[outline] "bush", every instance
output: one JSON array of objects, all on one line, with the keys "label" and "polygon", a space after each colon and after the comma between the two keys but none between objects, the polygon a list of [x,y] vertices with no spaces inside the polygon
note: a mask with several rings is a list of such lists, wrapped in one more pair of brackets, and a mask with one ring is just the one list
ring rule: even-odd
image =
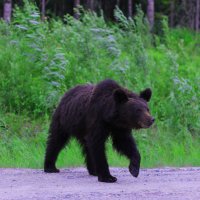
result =
[{"label": "bush", "polygon": [[106,23],[101,15],[100,17],[93,13],[81,12],[80,20],[77,20],[70,16],[65,16],[64,21],[57,19],[50,19],[44,22],[40,21],[40,14],[36,6],[26,1],[24,8],[15,8],[14,17],[10,25],[0,22],[0,105],[4,112],[27,113],[31,116],[39,116],[48,114],[52,112],[58,101],[65,91],[76,84],[89,83],[95,83],[106,78],[112,78],[134,91],[139,91],[147,86],[153,88],[153,97],[150,106],[153,114],[157,120],[157,126],[163,126],[174,130],[175,134],[179,135],[183,129],[194,135],[198,135],[198,131],[200,127],[199,104],[200,106],[200,81],[199,77],[200,73],[198,69],[200,46],[200,36],[193,33],[187,30],[180,29],[170,30],[165,20],[163,21],[162,36],[153,36],[149,31],[147,23],[142,11],[138,8],[138,15],[133,19],[127,19],[120,10],[116,9],[115,15],[118,22],[114,24]]}]

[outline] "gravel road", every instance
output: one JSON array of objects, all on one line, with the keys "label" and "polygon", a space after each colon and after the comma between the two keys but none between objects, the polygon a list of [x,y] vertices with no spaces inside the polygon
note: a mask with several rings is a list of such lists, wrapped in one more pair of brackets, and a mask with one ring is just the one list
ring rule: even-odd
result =
[{"label": "gravel road", "polygon": [[98,182],[96,177],[89,176],[85,168],[75,168],[61,169],[60,174],[45,174],[42,170],[28,169],[0,169],[0,200],[27,200],[31,199],[46,200],[48,199],[53,200],[60,200],[64,199],[75,200],[85,199],[86,200],[107,200],[120,199],[131,200],[136,199],[163,200],[170,200],[174,199],[181,200],[200,200],[200,168],[166,168],[146,169],[142,169],[138,178],[135,178],[130,175],[127,168],[110,168],[110,172],[119,179],[116,183],[102,183]]}]

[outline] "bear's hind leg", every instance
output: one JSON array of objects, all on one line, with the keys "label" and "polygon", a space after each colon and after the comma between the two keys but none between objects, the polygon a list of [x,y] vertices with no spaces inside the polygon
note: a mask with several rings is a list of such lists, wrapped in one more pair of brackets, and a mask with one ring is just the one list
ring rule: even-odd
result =
[{"label": "bear's hind leg", "polygon": [[70,136],[66,133],[64,133],[60,131],[61,132],[52,133],[54,132],[50,133],[50,134],[48,138],[46,151],[45,158],[44,167],[44,171],[50,173],[57,173],[60,171],[56,168],[55,164],[59,153],[64,147],[68,142],[70,138]]},{"label": "bear's hind leg", "polygon": [[91,144],[90,149],[90,153],[92,153],[92,159],[93,159],[95,163],[96,171],[98,177],[98,181],[101,182],[103,182],[112,183],[117,181],[117,178],[111,175],[109,169],[105,152],[105,144],[101,143],[98,143],[98,145]]},{"label": "bear's hind leg", "polygon": [[97,175],[94,163],[93,163],[90,154],[89,156],[89,152],[87,149],[86,153],[85,160],[87,168],[89,174],[93,176],[97,176]]},{"label": "bear's hind leg", "polygon": [[103,182],[112,183],[117,181],[117,178],[111,175],[110,173],[108,164],[105,152],[105,142],[107,139],[109,134],[108,134],[106,130],[101,127],[96,126],[90,129],[93,130],[87,136],[86,141],[87,139],[87,144],[89,155],[91,155],[91,159],[94,163],[99,182]]},{"label": "bear's hind leg", "polygon": [[93,176],[97,176],[97,175],[94,163],[92,160],[92,158],[89,151],[86,143],[85,142],[81,142],[81,143],[83,154],[85,158],[85,163],[89,174]]},{"label": "bear's hind leg", "polygon": [[85,139],[80,137],[76,137],[76,138],[80,144],[81,145],[82,153],[84,157],[86,166],[89,174],[94,176],[98,176],[97,175],[94,163],[92,160],[92,158],[88,149],[88,146]]}]

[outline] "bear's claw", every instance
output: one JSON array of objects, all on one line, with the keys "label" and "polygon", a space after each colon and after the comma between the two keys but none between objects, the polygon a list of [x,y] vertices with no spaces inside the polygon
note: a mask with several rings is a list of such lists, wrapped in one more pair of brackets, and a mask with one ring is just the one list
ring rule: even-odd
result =
[{"label": "bear's claw", "polygon": [[135,165],[132,163],[130,163],[129,168],[129,172],[133,175],[131,176],[138,177],[139,173],[139,167]]},{"label": "bear's claw", "polygon": [[98,177],[98,181],[100,182],[113,183],[117,181],[117,178],[113,176],[109,175],[110,176],[102,177]]}]

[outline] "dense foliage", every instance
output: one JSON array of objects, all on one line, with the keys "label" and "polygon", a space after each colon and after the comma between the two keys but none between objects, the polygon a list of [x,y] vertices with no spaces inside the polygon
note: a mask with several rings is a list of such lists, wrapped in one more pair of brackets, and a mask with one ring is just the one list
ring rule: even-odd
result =
[{"label": "dense foliage", "polygon": [[[200,36],[185,29],[168,29],[167,22],[164,18],[160,27],[160,35],[151,35],[142,11],[138,10],[136,17],[132,20],[125,17],[120,10],[115,10],[116,24],[107,24],[102,17],[98,17],[94,14],[83,12],[79,21],[70,16],[65,16],[64,21],[53,19],[49,21],[41,22],[38,8],[28,2],[23,9],[15,8],[13,22],[9,25],[1,21],[0,25],[0,105],[1,109],[0,122],[0,138],[5,146],[7,139],[4,134],[27,136],[36,136],[37,129],[32,128],[33,124],[28,120],[24,120],[20,127],[9,130],[18,119],[20,123],[21,116],[27,115],[29,119],[34,119],[35,127],[40,126],[36,121],[43,119],[45,130],[48,129],[48,119],[63,93],[68,89],[78,84],[89,83],[95,83],[106,78],[111,78],[119,82],[124,86],[136,92],[146,87],[152,87],[153,95],[150,107],[153,115],[156,119],[156,125],[152,130],[142,132],[143,148],[148,154],[148,145],[153,146],[157,136],[162,143],[168,138],[169,143],[175,138],[185,144],[185,139],[190,142],[193,138],[199,142],[200,118],[200,72],[199,68],[200,58]],[[7,113],[15,113],[11,115]]]}]

